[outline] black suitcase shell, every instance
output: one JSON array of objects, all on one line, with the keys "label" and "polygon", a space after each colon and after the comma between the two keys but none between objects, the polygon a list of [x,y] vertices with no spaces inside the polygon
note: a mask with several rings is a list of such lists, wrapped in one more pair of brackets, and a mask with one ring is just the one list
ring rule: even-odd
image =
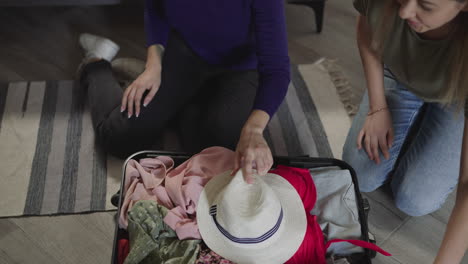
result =
[{"label": "black suitcase shell", "polygon": [[[288,157],[278,156],[274,158],[273,169],[278,165],[283,165],[292,167],[312,169],[312,168],[329,167],[339,167],[343,169],[349,170],[355,189],[356,198],[359,215],[359,219],[361,226],[361,240],[369,242],[376,242],[369,240],[367,217],[369,209],[369,205],[366,199],[363,199],[358,187],[358,184],[356,174],[353,168],[345,162],[337,159],[329,158],[314,158],[305,156],[293,157]],[[188,154],[175,152],[159,151],[141,151],[132,155],[124,162],[122,174],[121,189],[123,188],[126,165],[130,159],[139,160],[143,158],[148,158],[160,156],[170,156],[175,161],[175,168],[191,157]],[[371,260],[377,253],[366,248],[363,253],[358,253],[347,256],[351,264],[372,264]],[[117,223],[116,225],[113,246],[113,250],[111,264],[117,264],[118,249],[117,244],[118,240],[125,237],[128,237],[126,230],[119,228]],[[120,215],[121,204],[122,200],[122,192],[120,192],[114,196],[115,200],[111,202],[118,207],[117,216]]]}]

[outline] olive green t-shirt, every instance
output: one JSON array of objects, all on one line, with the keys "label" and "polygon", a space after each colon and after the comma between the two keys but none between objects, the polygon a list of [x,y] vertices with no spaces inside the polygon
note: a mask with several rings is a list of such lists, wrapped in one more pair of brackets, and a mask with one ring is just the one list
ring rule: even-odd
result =
[{"label": "olive green t-shirt", "polygon": [[[438,102],[447,86],[447,77],[450,69],[451,51],[451,37],[440,40],[429,40],[423,39],[402,19],[395,13],[393,18],[389,20],[394,24],[390,36],[387,40],[383,54],[383,62],[393,74],[398,81],[402,83],[412,92],[426,101],[431,102]],[[365,17],[373,32],[379,25],[383,12],[388,0],[353,0],[355,8]],[[468,117],[468,100],[465,106],[465,117]]]}]

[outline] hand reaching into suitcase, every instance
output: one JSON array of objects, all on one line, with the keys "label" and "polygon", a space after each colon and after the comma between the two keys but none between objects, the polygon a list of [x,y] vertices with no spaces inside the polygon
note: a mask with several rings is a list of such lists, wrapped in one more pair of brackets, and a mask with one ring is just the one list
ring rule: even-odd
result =
[{"label": "hand reaching into suitcase", "polygon": [[254,110],[242,130],[239,141],[236,148],[234,169],[232,175],[234,175],[240,168],[243,171],[244,179],[247,183],[253,183],[252,174],[254,169],[256,169],[258,174],[262,176],[267,174],[273,164],[273,160],[271,151],[263,135],[263,132],[269,119],[268,113],[258,110]]}]

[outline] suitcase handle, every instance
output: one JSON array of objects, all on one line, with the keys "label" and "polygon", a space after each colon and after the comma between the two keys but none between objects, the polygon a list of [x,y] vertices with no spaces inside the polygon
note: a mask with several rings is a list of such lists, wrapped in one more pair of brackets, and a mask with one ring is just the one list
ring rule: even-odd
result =
[{"label": "suitcase handle", "polygon": [[278,165],[282,165],[294,167],[299,168],[315,168],[324,167],[337,166],[343,169],[350,169],[349,165],[340,160],[335,159],[331,158],[312,158],[308,156],[290,157],[280,156],[278,157],[274,157],[274,167]]}]

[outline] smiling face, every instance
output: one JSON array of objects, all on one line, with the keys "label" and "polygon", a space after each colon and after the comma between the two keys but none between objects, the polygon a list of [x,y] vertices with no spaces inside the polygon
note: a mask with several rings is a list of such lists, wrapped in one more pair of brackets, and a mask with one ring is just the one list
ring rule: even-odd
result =
[{"label": "smiling face", "polygon": [[406,21],[411,28],[417,33],[430,35],[433,32],[450,30],[451,23],[459,13],[468,10],[467,6],[468,0],[395,0],[400,4],[399,13],[400,18]]}]

